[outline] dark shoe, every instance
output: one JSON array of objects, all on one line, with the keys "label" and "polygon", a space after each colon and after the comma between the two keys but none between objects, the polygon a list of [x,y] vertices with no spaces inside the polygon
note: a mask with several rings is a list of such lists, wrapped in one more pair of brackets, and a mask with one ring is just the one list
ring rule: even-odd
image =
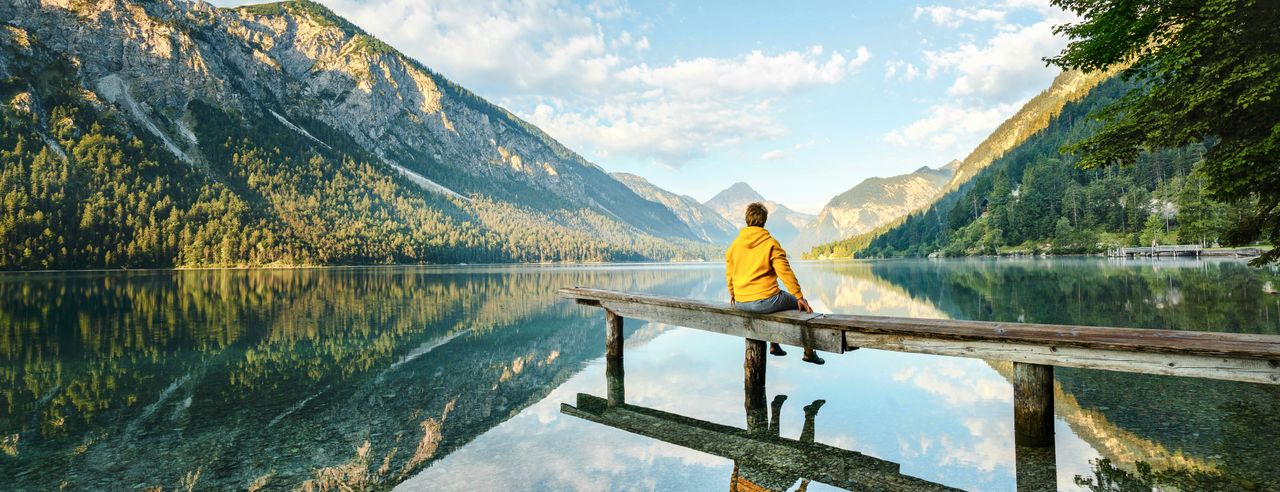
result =
[{"label": "dark shoe", "polygon": [[825,364],[825,360],[819,356],[815,354],[810,356],[805,356],[802,360],[806,362],[812,363],[817,365],[821,365]]},{"label": "dark shoe", "polygon": [[771,344],[770,354],[776,356],[786,356],[787,352],[782,349],[778,344]]}]

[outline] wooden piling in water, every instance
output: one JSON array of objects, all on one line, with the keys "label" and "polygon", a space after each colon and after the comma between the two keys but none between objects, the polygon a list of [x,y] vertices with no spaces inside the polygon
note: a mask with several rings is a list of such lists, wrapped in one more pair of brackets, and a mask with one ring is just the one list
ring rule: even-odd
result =
[{"label": "wooden piling in water", "polygon": [[750,339],[746,339],[745,346],[744,369],[744,386],[746,389],[763,388],[765,383],[766,369],[766,342],[760,340]]},{"label": "wooden piling in water", "polygon": [[611,311],[606,310],[606,366],[607,400],[609,406],[616,406],[625,403],[624,367],[623,362],[623,332],[624,318]]},{"label": "wooden piling in water", "polygon": [[1053,366],[1047,365],[1015,362],[1013,379],[1015,431],[1015,444],[1019,446],[1040,447],[1048,447],[1054,445],[1053,412]]},{"label": "wooden piling in water", "polygon": [[610,358],[621,358],[623,355],[623,328],[624,318],[610,310],[605,310],[606,318],[606,355]]}]

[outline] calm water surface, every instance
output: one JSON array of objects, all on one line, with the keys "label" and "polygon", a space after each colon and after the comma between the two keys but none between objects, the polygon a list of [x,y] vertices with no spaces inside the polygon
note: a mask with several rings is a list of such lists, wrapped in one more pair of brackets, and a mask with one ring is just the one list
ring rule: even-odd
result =
[{"label": "calm water surface", "polygon": [[[0,490],[258,489],[549,490],[722,490],[749,482],[775,489],[803,487],[807,477],[727,456],[750,449],[748,460],[780,459],[781,454],[744,447],[734,429],[745,429],[742,339],[659,324],[630,321],[626,324],[625,395],[635,419],[597,423],[569,413],[607,395],[602,314],[555,299],[560,286],[592,286],[714,300],[726,298],[721,264],[574,267],[374,268],[310,270],[0,274]],[[934,487],[1000,491],[1035,486],[1079,490],[1280,490],[1280,390],[1272,386],[1058,368],[1055,449],[1047,458],[1014,448],[1008,363],[867,350],[828,356],[825,367],[801,363],[797,348],[790,357],[770,357],[766,391],[779,442],[807,441],[808,461],[841,460],[858,472]],[[825,312],[1280,334],[1280,273],[1227,261],[1118,261],[1085,259],[929,260],[798,264],[797,272],[816,309]],[[832,485],[813,481],[807,490],[831,490]]]}]

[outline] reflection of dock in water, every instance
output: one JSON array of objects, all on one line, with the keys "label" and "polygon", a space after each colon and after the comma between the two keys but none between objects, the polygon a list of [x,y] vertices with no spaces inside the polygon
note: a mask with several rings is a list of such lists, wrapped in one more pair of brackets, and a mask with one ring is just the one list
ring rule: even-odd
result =
[{"label": "reflection of dock in water", "polygon": [[577,405],[561,404],[562,413],[683,447],[733,460],[741,466],[770,471],[779,476],[803,477],[837,487],[855,490],[957,490],[952,488],[899,473],[899,464],[820,443],[808,443],[736,427],[713,423],[649,408],[626,404],[609,406],[607,400],[587,394],[578,394]]},{"label": "reflection of dock in water", "polygon": [[850,490],[919,491],[958,490],[953,488],[900,473],[900,464],[814,441],[816,415],[824,402],[816,401],[805,407],[805,421],[799,440],[779,436],[779,414],[786,396],[776,396],[770,408],[765,406],[765,343],[755,340],[747,340],[744,358],[744,405],[747,428],[742,428],[705,421],[655,409],[628,404],[625,400],[625,378],[619,326],[608,331],[610,341],[606,361],[607,399],[585,394],[577,394],[576,405],[561,404],[561,413],[697,451],[729,459],[736,463],[730,480],[730,490],[787,490],[799,480],[803,491],[810,480]]}]

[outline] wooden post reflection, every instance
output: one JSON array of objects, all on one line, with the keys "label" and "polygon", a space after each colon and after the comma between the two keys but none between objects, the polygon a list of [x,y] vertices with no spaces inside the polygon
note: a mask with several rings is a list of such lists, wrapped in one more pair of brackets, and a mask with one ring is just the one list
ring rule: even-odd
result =
[{"label": "wooden post reflection", "polygon": [[754,432],[767,431],[768,419],[767,409],[765,403],[766,347],[766,343],[760,340],[746,339],[745,344],[744,367],[744,404],[746,411],[748,432]]},{"label": "wooden post reflection", "polygon": [[1057,490],[1056,455],[1054,446],[1045,447],[1015,446],[1017,492],[1038,492],[1045,491],[1052,492]]},{"label": "wooden post reflection", "polygon": [[624,363],[622,357],[606,357],[606,364],[607,396],[608,406],[617,406],[625,403]]}]

